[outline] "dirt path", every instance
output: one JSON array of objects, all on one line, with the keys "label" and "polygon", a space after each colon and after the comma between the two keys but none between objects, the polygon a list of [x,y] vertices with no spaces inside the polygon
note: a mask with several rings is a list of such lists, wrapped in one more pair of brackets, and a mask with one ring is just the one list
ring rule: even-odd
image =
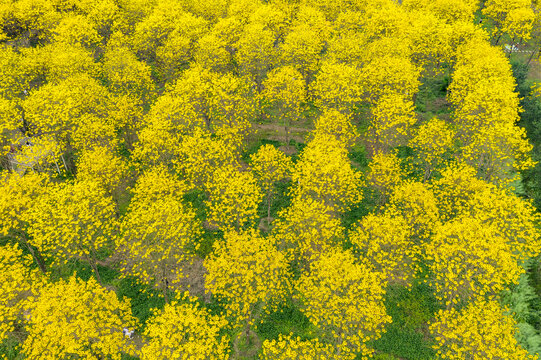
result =
[{"label": "dirt path", "polygon": [[[263,138],[278,141],[285,142],[285,129],[283,125],[273,124],[254,124],[254,128],[256,128],[258,132],[263,135]],[[302,143],[306,142],[306,139],[312,129],[308,128],[294,127],[289,127],[289,138],[297,142]]]}]

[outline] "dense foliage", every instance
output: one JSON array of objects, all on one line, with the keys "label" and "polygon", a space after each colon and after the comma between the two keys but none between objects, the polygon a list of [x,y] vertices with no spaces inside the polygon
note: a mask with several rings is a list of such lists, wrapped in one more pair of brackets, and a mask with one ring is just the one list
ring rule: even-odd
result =
[{"label": "dense foliage", "polygon": [[537,359],[541,352],[541,290],[539,212],[541,205],[541,85],[528,69],[536,65],[541,45],[541,7],[537,0],[150,0],[0,0],[0,359],[367,359]]}]

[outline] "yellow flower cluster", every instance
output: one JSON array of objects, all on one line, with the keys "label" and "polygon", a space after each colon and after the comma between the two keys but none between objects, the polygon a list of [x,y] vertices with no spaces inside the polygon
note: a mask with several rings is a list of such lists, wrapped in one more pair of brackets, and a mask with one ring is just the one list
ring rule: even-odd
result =
[{"label": "yellow flower cluster", "polygon": [[392,193],[395,187],[400,184],[405,174],[402,170],[400,161],[395,152],[379,152],[374,155],[369,164],[370,171],[367,176],[367,181],[381,196],[380,203],[385,203],[388,198]]},{"label": "yellow flower cluster", "polygon": [[169,284],[173,287],[182,277],[182,265],[192,257],[188,251],[188,246],[195,250],[198,246],[198,239],[201,233],[201,226],[192,208],[184,204],[182,198],[188,188],[184,182],[176,179],[161,167],[156,167],[139,178],[134,190],[134,196],[128,208],[128,212],[121,222],[121,235],[118,239],[116,245],[119,250],[125,254],[122,263],[127,274],[136,276],[141,282],[161,289],[166,293]]},{"label": "yellow flower cluster", "polygon": [[37,199],[31,211],[29,232],[32,237],[31,243],[57,264],[61,264],[71,259],[80,259],[87,262],[92,266],[98,277],[96,265],[98,252],[110,247],[116,235],[118,225],[115,214],[114,204],[101,185],[94,180],[88,180],[55,184],[48,187],[47,193]]},{"label": "yellow flower cluster", "polygon": [[252,171],[257,179],[261,190],[266,194],[267,202],[267,212],[268,220],[270,220],[271,205],[275,191],[275,184],[279,181],[286,179],[290,174],[293,165],[291,159],[272,145],[268,144],[261,147],[259,149],[256,153],[250,156],[250,162]]},{"label": "yellow flower cluster", "polygon": [[293,183],[292,196],[299,198],[311,198],[315,200],[322,201],[327,205],[333,207],[337,211],[347,210],[350,206],[359,202],[362,198],[362,185],[361,174],[352,167],[344,144],[333,135],[319,134],[305,148],[295,166],[292,176]]},{"label": "yellow flower cluster", "polygon": [[121,353],[134,354],[134,344],[128,340],[122,332],[123,328],[134,329],[137,324],[136,319],[131,316],[130,302],[126,299],[119,301],[115,293],[102,287],[93,279],[85,282],[71,276],[67,281],[63,280],[45,285],[32,304],[28,305],[29,312],[28,321],[28,335],[21,348],[27,359],[57,359],[72,356],[77,356],[84,358],[109,357],[115,360],[121,359]]},{"label": "yellow flower cluster", "polygon": [[261,360],[311,360],[334,359],[340,359],[332,345],[321,343],[318,339],[306,340],[302,340],[291,335],[279,335],[278,340],[264,340],[262,347],[262,354],[260,357]]},{"label": "yellow flower cluster", "polygon": [[437,228],[431,242],[426,245],[426,257],[430,264],[432,275],[429,282],[434,286],[438,299],[448,306],[452,306],[462,302],[468,302],[478,297],[494,296],[504,289],[505,285],[518,281],[519,275],[525,271],[513,257],[510,246],[506,243],[506,239],[499,233],[495,227],[474,218],[466,217],[456,219],[444,224]]},{"label": "yellow flower cluster", "polygon": [[185,137],[178,149],[179,155],[178,160],[174,160],[173,163],[189,182],[197,186],[205,186],[210,180],[213,174],[218,168],[231,165],[233,166],[237,164],[235,153],[226,144],[223,140],[213,138],[200,132],[196,132],[192,135]]},{"label": "yellow flower cluster", "polygon": [[282,152],[272,145],[268,144],[259,148],[259,150],[254,154],[250,156],[251,166],[252,170],[257,178],[261,188],[267,194],[271,191],[273,186],[276,182],[287,178],[292,167],[291,159]]},{"label": "yellow flower cluster", "polygon": [[381,273],[390,282],[408,284],[415,273],[415,262],[419,257],[419,246],[412,241],[411,236],[411,226],[402,216],[398,215],[394,216],[389,213],[383,213],[381,214],[371,214],[364,217],[349,234],[349,239],[361,254],[361,258],[371,264],[372,268]]},{"label": "yellow flower cluster", "polygon": [[0,341],[5,340],[10,332],[14,331],[16,322],[20,319],[23,311],[27,306],[27,301],[32,301],[34,296],[38,293],[43,281],[37,270],[30,268],[33,261],[31,257],[23,254],[22,250],[16,245],[6,245],[0,247],[0,267],[2,270],[0,273]]},{"label": "yellow flower cluster", "polygon": [[412,235],[421,240],[426,240],[432,235],[434,228],[439,224],[439,211],[434,194],[428,186],[420,182],[410,181],[406,181],[396,187],[385,210],[388,213],[401,215],[408,223],[412,229]]},{"label": "yellow flower cluster", "polygon": [[446,122],[437,118],[433,118],[426,123],[420,126],[415,135],[408,144],[418,152],[419,161],[425,170],[425,181],[430,177],[432,171],[443,163],[445,153],[452,149],[455,135],[454,131],[449,126]]},{"label": "yellow flower cluster", "polygon": [[523,170],[534,166],[529,154],[532,148],[526,138],[525,130],[514,125],[518,120],[519,99],[518,94],[514,92],[515,84],[510,65],[508,61],[500,49],[491,46],[486,39],[479,37],[474,37],[458,49],[456,67],[449,89],[450,93],[448,99],[454,108],[453,116],[457,125],[457,135],[463,144],[462,157],[467,163],[475,167],[481,177],[486,180],[498,184],[504,184],[513,181],[508,173],[514,170]]},{"label": "yellow flower cluster", "polygon": [[199,306],[195,300],[186,295],[178,293],[174,301],[168,304],[161,310],[154,310],[153,316],[148,320],[144,333],[148,339],[139,351],[139,356],[144,360],[190,359],[198,360],[223,360],[228,359],[229,346],[227,338],[220,333],[229,324],[223,317],[209,314],[207,310]]},{"label": "yellow flower cluster", "polygon": [[434,348],[441,359],[455,360],[470,359],[479,360],[486,359],[511,360],[538,359],[536,357],[529,355],[526,350],[519,346],[515,337],[516,329],[516,324],[512,317],[504,314],[507,309],[502,309],[496,301],[477,300],[458,312],[456,309],[442,310],[437,314],[436,319],[430,326],[430,331],[436,342]]},{"label": "yellow flower cluster", "polygon": [[306,199],[294,198],[290,206],[279,213],[279,219],[275,221],[271,234],[275,238],[280,249],[285,252],[288,258],[303,262],[309,261],[320,252],[332,245],[343,239],[345,232],[340,220],[337,216],[333,214],[333,209],[319,201],[308,198]]},{"label": "yellow flower cluster", "polygon": [[352,123],[352,118],[334,109],[325,109],[323,113],[316,119],[315,125],[315,129],[312,133],[315,137],[328,134],[337,138],[347,149],[351,149],[359,136],[357,129]]},{"label": "yellow flower cluster", "polygon": [[0,234],[6,236],[13,232],[25,231],[30,221],[30,211],[32,207],[33,201],[46,191],[48,184],[48,178],[45,174],[31,173],[21,176],[16,173],[12,173],[0,178]]},{"label": "yellow flower cluster", "polygon": [[385,324],[391,322],[391,317],[387,315],[383,300],[386,283],[380,274],[372,270],[368,265],[356,264],[354,256],[348,251],[337,249],[332,249],[321,254],[310,266],[310,270],[302,274],[300,278],[294,285],[297,292],[296,298],[302,303],[302,310],[308,317],[312,323],[327,333],[333,344],[339,348],[340,352],[353,354],[360,353],[366,356],[374,352],[366,346],[366,341],[378,339],[381,335]]},{"label": "yellow flower cluster", "polygon": [[416,123],[417,119],[414,112],[413,102],[402,95],[397,93],[390,93],[381,97],[377,103],[372,109],[372,120],[370,126],[370,131],[373,135],[375,144],[385,149],[406,144],[411,134],[411,127]]},{"label": "yellow flower cluster", "polygon": [[234,228],[238,229],[254,222],[256,218],[258,207],[264,197],[261,192],[256,179],[251,172],[241,171],[232,166],[219,168],[215,171],[207,185],[207,190],[209,194],[209,199],[206,203],[208,207],[208,221],[223,230]]},{"label": "yellow flower cluster", "polygon": [[265,310],[271,301],[281,299],[285,296],[289,289],[288,270],[288,265],[284,256],[276,249],[272,239],[263,237],[255,230],[248,230],[243,232],[229,231],[225,233],[223,242],[217,242],[212,256],[206,259],[204,264],[208,272],[205,279],[206,290],[211,294],[218,297],[227,299],[226,307],[236,326],[249,327],[254,324],[254,320]]}]

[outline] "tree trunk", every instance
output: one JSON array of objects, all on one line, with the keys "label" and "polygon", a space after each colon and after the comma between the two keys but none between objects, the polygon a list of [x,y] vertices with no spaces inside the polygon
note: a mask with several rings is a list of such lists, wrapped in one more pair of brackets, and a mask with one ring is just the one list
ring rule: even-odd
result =
[{"label": "tree trunk", "polygon": [[424,181],[422,182],[426,183],[430,178],[432,173],[432,170],[429,168],[427,168],[426,170],[425,168]]},{"label": "tree trunk", "polygon": [[251,345],[250,342],[250,317],[248,317],[248,319],[246,321],[245,331],[246,343],[247,346]]},{"label": "tree trunk", "polygon": [[93,258],[89,261],[92,268],[96,277],[97,282],[101,285],[102,285],[101,277],[100,276],[97,265],[97,262]]},{"label": "tree trunk", "polygon": [[209,132],[211,132],[211,125],[209,116],[206,114],[203,115],[206,127]]},{"label": "tree trunk", "polygon": [[43,259],[40,254],[38,250],[33,249],[33,247],[25,240],[27,239],[23,239],[23,242],[26,247],[29,251],[37,264],[40,270],[43,274],[45,274],[47,270]]},{"label": "tree trunk", "polygon": [[498,45],[502,35],[500,34],[495,40],[494,44],[492,45],[496,46]]},{"label": "tree trunk", "polygon": [[537,46],[532,52],[526,64],[529,66],[530,62],[531,62],[534,56],[534,55],[538,54],[539,50],[539,46]]},{"label": "tree trunk", "polygon": [[289,138],[288,127],[286,122],[284,122],[285,133],[286,143],[286,148],[290,149],[289,148]]},{"label": "tree trunk", "polygon": [[164,268],[163,273],[163,294],[166,304],[170,303],[169,302],[168,293],[168,281],[166,277],[166,272]]},{"label": "tree trunk", "polygon": [[67,173],[68,172],[69,172],[66,162],[64,158],[63,154],[61,154],[61,158],[65,169]]},{"label": "tree trunk", "polygon": [[61,173],[57,162],[55,158],[54,160],[54,164],[55,163],[58,174],[61,175]]},{"label": "tree trunk", "polygon": [[267,210],[267,225],[271,226],[270,225],[270,221],[271,205],[271,194],[269,191],[269,194],[267,196],[268,212]]}]

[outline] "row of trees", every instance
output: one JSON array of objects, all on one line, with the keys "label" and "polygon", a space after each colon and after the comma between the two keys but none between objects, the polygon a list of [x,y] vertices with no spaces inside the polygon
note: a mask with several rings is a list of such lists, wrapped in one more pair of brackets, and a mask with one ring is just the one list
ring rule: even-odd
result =
[{"label": "row of trees", "polygon": [[[427,282],[439,307],[425,330],[440,358],[528,358],[516,339],[516,322],[499,300],[501,292],[519,281],[526,260],[539,254],[538,214],[530,203],[514,195],[512,184],[519,172],[534,167],[525,133],[517,127],[519,100],[506,54],[496,46],[505,38],[528,41],[537,23],[537,5],[526,1],[485,1],[480,12],[489,31],[475,23],[480,3],[466,0],[410,1],[273,1],[158,1],[147,3],[123,1],[18,1],[1,6],[0,109],[5,150],[0,186],[0,232],[6,239],[1,254],[0,341],[17,335],[27,359],[79,357],[120,359],[123,353],[146,359],[200,358],[207,359],[239,358],[241,343],[257,343],[256,327],[263,317],[287,301],[295,304],[317,331],[309,339],[287,334],[261,342],[261,359],[350,359],[374,355],[373,344],[392,322],[384,300],[389,289]],[[117,264],[122,277],[131,277],[160,293],[167,303],[142,324],[133,316],[129,298],[119,299],[100,274],[100,265]],[[425,117],[415,111],[420,88],[443,74],[451,77],[445,100],[451,112]],[[271,122],[284,131],[285,147],[264,145],[250,151],[257,122]],[[75,275],[54,281],[51,270],[65,267],[74,260],[90,265],[95,278],[85,282]],[[311,125],[305,146],[293,158],[289,132],[294,122]],[[141,329],[142,342],[137,346],[121,334],[124,327]],[[203,283],[205,293],[185,292],[190,275]],[[367,166],[351,160],[353,152],[367,148]],[[201,274],[188,274],[194,261],[204,264]],[[210,233],[215,238],[211,249],[204,248]],[[287,198],[276,212],[276,197]]]}]

